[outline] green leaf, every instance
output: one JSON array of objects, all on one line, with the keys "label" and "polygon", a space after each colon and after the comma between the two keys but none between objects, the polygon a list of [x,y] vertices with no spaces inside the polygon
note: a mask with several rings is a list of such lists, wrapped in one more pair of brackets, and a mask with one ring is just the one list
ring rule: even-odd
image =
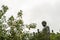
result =
[{"label": "green leaf", "polygon": [[9,20],[14,21],[14,17],[12,15],[9,19]]}]

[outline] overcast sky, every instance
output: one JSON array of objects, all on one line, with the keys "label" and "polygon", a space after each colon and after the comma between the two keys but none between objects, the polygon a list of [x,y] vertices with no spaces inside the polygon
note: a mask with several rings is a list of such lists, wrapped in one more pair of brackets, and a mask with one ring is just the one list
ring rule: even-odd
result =
[{"label": "overcast sky", "polygon": [[48,25],[50,28],[51,31],[52,29],[56,32],[59,32],[60,26],[60,0],[0,0],[0,10],[2,5],[6,5],[10,8],[9,9],[5,15],[8,16],[7,18],[11,16],[12,15],[16,16],[16,15],[20,9],[21,10],[23,11],[23,19],[25,24],[34,23],[32,22],[37,23],[37,29],[41,29],[40,30],[43,28],[41,24],[41,23],[43,20],[47,21]]}]

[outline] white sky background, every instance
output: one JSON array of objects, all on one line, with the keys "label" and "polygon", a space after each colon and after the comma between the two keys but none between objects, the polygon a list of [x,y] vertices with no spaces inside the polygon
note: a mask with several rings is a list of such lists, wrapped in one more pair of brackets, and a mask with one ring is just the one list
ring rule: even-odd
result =
[{"label": "white sky background", "polygon": [[41,24],[42,21],[45,20],[47,21],[48,25],[49,25],[51,30],[53,29],[55,32],[59,32],[60,26],[60,0],[0,0],[0,10],[2,5],[6,5],[10,8],[9,9],[6,14],[8,19],[11,15],[17,16],[16,15],[20,9],[21,10],[23,11],[23,19],[25,24],[34,23],[32,22],[37,23],[37,29],[41,29],[40,30],[43,28]]}]

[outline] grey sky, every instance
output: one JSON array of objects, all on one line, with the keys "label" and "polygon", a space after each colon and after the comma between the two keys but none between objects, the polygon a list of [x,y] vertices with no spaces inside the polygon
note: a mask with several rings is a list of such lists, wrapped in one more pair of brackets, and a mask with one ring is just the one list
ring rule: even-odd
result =
[{"label": "grey sky", "polygon": [[16,16],[16,15],[19,10],[23,10],[23,19],[25,24],[32,23],[33,22],[38,24],[37,27],[38,25],[37,30],[39,28],[41,30],[43,28],[41,24],[42,21],[45,20],[47,21],[48,25],[49,25],[51,30],[53,29],[55,32],[58,32],[60,28],[60,0],[0,0],[0,10],[2,5],[6,5],[10,8],[9,9],[6,14],[8,17],[7,18],[11,16],[12,15]]}]

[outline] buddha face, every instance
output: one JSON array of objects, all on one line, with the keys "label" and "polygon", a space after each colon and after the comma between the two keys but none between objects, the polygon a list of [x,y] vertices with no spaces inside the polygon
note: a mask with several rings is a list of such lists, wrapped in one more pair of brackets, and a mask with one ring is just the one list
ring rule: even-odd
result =
[{"label": "buddha face", "polygon": [[42,25],[44,28],[47,24],[46,21],[42,21]]}]

